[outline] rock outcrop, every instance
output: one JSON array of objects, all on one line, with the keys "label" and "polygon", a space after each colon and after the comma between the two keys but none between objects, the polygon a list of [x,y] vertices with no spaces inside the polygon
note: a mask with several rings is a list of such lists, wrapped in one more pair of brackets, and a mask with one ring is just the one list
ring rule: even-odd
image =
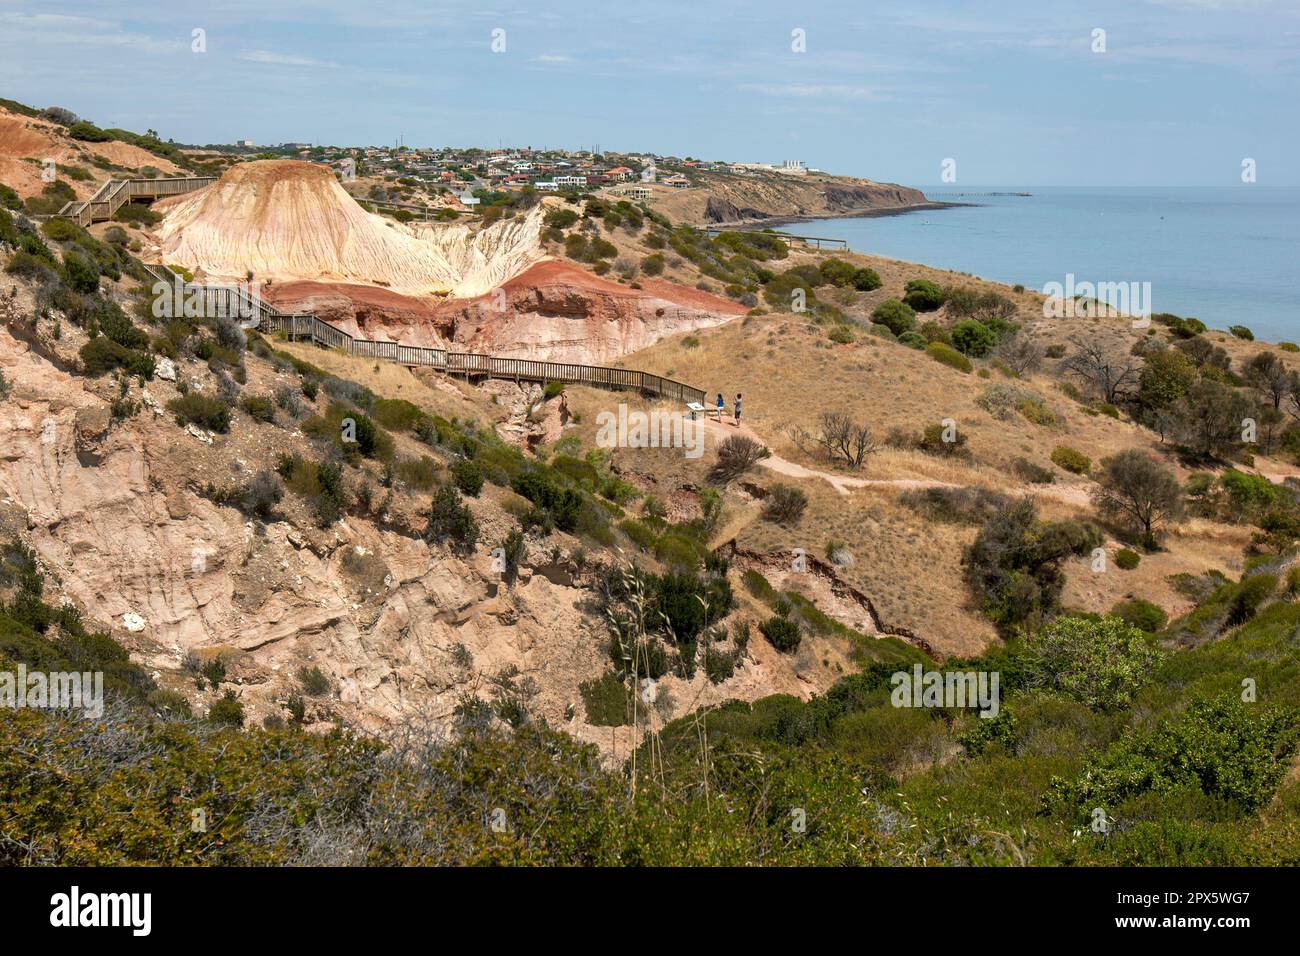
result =
[{"label": "rock outcrop", "polygon": [[566,262],[546,259],[482,296],[436,301],[413,299],[353,286],[306,283],[274,284],[265,294],[283,310],[313,310],[353,334],[375,339],[509,356],[606,365],[621,356],[676,333],[719,325],[745,313],[745,307],[731,300],[666,281],[643,278],[638,289],[600,278]]},{"label": "rock outcrop", "polygon": [[202,278],[240,280],[250,270],[259,281],[320,280],[371,285],[414,296],[482,294],[541,258],[539,238],[544,207],[473,232],[463,224],[403,225],[365,211],[340,185],[329,168],[299,161],[258,161],[235,165],[217,182],[198,191],[158,202],[155,208],[164,214],[151,255],[160,261],[183,263]]}]

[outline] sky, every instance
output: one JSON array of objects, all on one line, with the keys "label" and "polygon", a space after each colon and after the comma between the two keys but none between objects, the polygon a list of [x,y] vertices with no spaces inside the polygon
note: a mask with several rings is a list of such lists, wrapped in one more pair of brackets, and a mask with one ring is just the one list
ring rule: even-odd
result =
[{"label": "sky", "polygon": [[183,143],[302,142],[341,145],[380,144],[593,148],[757,162],[797,159],[830,172],[922,186],[940,183],[947,168],[957,189],[985,186],[1201,186],[1237,184],[1249,158],[1260,185],[1300,187],[1300,0],[1184,0],[937,2],[710,0],[596,3],[336,2],[332,0],[131,0],[0,0],[0,95],[35,106],[61,105],[101,125],[157,132]]}]

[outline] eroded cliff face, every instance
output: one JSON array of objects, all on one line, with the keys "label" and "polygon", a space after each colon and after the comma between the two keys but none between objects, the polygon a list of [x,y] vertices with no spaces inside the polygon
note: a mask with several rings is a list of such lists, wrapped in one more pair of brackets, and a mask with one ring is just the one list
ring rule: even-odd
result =
[{"label": "eroded cliff face", "polygon": [[719,325],[747,311],[736,302],[666,281],[642,278],[639,290],[597,277],[569,263],[546,259],[482,296],[432,301],[373,294],[361,288],[311,283],[275,284],[265,294],[282,309],[319,311],[320,316],[362,337],[467,351],[588,364],[607,364],[625,354],[647,346],[668,335]]},{"label": "eroded cliff face", "polygon": [[[320,529],[295,494],[288,494],[272,520],[258,523],[201,495],[204,484],[242,480],[273,463],[281,450],[308,448],[292,426],[258,424],[237,414],[228,436],[181,428],[161,408],[179,392],[172,382],[157,379],[131,393],[144,404],[137,416],[114,421],[109,408],[114,382],[84,378],[63,369],[0,323],[0,367],[12,389],[0,408],[0,537],[18,533],[34,548],[47,575],[47,600],[74,603],[93,628],[107,628],[165,688],[182,693],[200,715],[229,687],[235,690],[251,723],[284,712],[284,701],[302,690],[296,673],[304,666],[317,666],[335,682],[336,692],[307,699],[307,723],[325,729],[336,719],[373,731],[413,718],[448,729],[465,694],[491,700],[497,677],[511,669],[536,689],[528,710],[611,754],[627,754],[632,730],[587,725],[579,685],[610,670],[606,622],[584,608],[607,564],[573,558],[583,545],[561,533],[527,542],[517,583],[507,588],[486,546],[465,557],[420,539],[428,499],[399,495],[388,511],[371,517],[350,516]],[[804,696],[823,688],[797,673],[795,664],[762,641],[753,641],[745,665],[725,684],[714,686],[703,676],[661,679],[661,719],[671,719],[692,706],[783,692]],[[518,522],[505,507],[510,491],[490,485],[471,504],[485,542],[502,540]],[[198,689],[184,662],[192,654],[203,660],[220,654],[229,675],[220,690]],[[264,394],[294,382],[295,376],[249,356],[249,388]],[[214,383],[204,363],[181,359],[175,371],[192,389],[211,393]],[[529,409],[540,400],[539,388],[501,383],[503,405]],[[562,432],[564,415],[558,403],[540,424],[552,441]],[[69,326],[58,346],[72,350],[77,329]],[[536,426],[519,419],[520,441]]]},{"label": "eroded cliff face", "polygon": [[164,217],[148,256],[162,262],[183,264],[201,278],[241,280],[250,270],[258,281],[318,280],[371,285],[414,296],[441,294],[478,295],[539,259],[543,206],[472,233],[466,225],[440,224],[403,225],[365,211],[342,187],[328,168],[297,161],[259,161],[235,165],[212,186],[155,204]]}]

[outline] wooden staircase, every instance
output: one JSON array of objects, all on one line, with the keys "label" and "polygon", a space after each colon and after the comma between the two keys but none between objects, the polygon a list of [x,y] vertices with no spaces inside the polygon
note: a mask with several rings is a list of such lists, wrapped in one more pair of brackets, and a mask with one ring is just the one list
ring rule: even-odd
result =
[{"label": "wooden staircase", "polygon": [[67,202],[57,215],[71,219],[83,228],[95,222],[108,221],[125,203],[139,200],[151,202],[160,198],[188,193],[216,182],[217,177],[187,177],[168,179],[117,179],[106,182],[89,200]]}]

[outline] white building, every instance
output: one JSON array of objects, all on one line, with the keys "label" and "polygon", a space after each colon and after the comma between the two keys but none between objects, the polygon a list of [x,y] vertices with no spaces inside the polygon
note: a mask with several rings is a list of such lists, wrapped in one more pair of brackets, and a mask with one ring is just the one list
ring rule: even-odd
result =
[{"label": "white building", "polygon": [[587,184],[587,176],[567,175],[554,177],[554,182],[558,188],[575,187],[585,187]]}]

